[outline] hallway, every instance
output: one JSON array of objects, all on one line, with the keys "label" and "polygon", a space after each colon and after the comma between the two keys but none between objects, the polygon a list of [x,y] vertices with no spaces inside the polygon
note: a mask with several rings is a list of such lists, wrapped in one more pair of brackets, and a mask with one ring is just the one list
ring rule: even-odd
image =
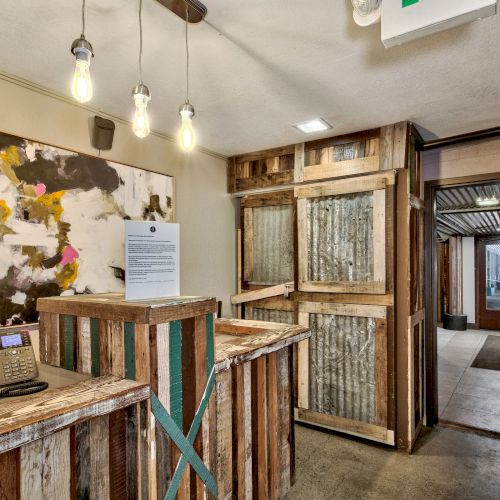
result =
[{"label": "hallway", "polygon": [[474,360],[489,335],[500,335],[498,332],[482,330],[470,330],[458,332],[438,328],[438,377],[439,415],[440,419],[493,432],[500,432],[500,371],[470,367]]}]

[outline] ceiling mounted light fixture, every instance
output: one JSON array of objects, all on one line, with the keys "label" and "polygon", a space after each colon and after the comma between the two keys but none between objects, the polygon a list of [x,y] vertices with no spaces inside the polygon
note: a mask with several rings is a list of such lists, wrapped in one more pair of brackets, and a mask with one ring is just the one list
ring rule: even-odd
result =
[{"label": "ceiling mounted light fixture", "polygon": [[379,22],[381,18],[381,8],[382,0],[351,0],[353,7],[353,18],[357,25],[364,27],[369,26],[375,24]]},{"label": "ceiling mounted light fixture", "polygon": [[480,197],[476,199],[476,204],[481,207],[489,207],[498,205],[499,202],[498,199],[494,196],[490,198],[485,197],[485,198]]},{"label": "ceiling mounted light fixture", "polygon": [[90,72],[90,60],[94,55],[92,46],[85,38],[85,0],[82,0],[82,29],[81,36],[73,41],[71,47],[71,51],[75,57],[76,61],[76,65],[71,88],[72,94],[75,99],[80,102],[83,103],[90,101],[93,95],[93,90]]},{"label": "ceiling mounted light fixture", "polygon": [[143,84],[142,75],[142,47],[143,43],[142,30],[142,0],[139,0],[139,82],[133,89],[132,93],[135,105],[135,111],[132,128],[135,135],[140,138],[144,138],[149,135],[150,131],[149,119],[147,111],[147,106],[152,97],[147,86]]},{"label": "ceiling mounted light fixture", "polygon": [[298,123],[293,126],[302,132],[307,134],[325,131],[333,128],[332,126],[322,118],[314,119]]},{"label": "ceiling mounted light fixture", "polygon": [[189,102],[189,48],[188,37],[189,15],[189,7],[186,3],[185,34],[186,64],[186,99],[179,109],[179,113],[181,117],[181,126],[178,137],[180,146],[184,151],[188,152],[193,150],[195,145],[195,136],[193,128],[192,120],[195,114],[194,106]]}]

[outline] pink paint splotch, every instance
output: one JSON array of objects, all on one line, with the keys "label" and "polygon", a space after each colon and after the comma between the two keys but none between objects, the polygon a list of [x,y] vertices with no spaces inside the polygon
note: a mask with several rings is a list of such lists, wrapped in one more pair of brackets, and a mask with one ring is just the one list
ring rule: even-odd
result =
[{"label": "pink paint splotch", "polygon": [[44,195],[46,192],[46,185],[42,183],[38,183],[35,187],[35,192],[37,197]]},{"label": "pink paint splotch", "polygon": [[62,258],[60,262],[60,265],[65,266],[63,265],[70,264],[76,260],[79,256],[78,252],[75,248],[70,245],[69,245],[64,248],[64,249],[62,253]]}]

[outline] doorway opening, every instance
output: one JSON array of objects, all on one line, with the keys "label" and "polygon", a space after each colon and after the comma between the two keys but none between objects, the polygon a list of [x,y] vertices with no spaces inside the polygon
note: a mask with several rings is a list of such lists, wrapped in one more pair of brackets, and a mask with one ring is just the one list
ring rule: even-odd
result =
[{"label": "doorway opening", "polygon": [[427,424],[433,424],[438,420],[466,427],[500,434],[500,174],[426,182],[426,206],[433,208],[427,214],[426,250],[427,290],[431,291],[426,298],[426,396]]}]

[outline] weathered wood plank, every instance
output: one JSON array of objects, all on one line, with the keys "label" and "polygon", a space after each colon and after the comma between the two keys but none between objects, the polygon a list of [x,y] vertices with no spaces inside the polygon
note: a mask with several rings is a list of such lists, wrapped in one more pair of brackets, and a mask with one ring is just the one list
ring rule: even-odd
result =
[{"label": "weathered wood plank", "polygon": [[[217,319],[216,324],[216,347],[215,351],[216,365],[216,372],[227,370],[231,366],[246,362],[257,358],[262,355],[277,351],[290,345],[310,337],[309,327],[258,321],[227,319]],[[255,333],[252,335],[232,335],[224,332],[235,326],[242,328],[247,327]],[[256,331],[260,328],[264,331]]]},{"label": "weathered wood plank", "polygon": [[339,282],[321,281],[315,282],[308,281],[299,283],[299,290],[305,292],[343,293],[364,294],[385,294],[386,290],[385,282],[362,282],[358,281],[344,282]]},{"label": "weathered wood plank", "polygon": [[375,360],[376,394],[376,417],[375,422],[377,426],[387,427],[388,423],[388,385],[387,362],[388,355],[387,348],[387,319],[377,319],[375,333]]},{"label": "weathered wood plank", "polygon": [[240,205],[241,208],[256,208],[266,206],[266,207],[292,204],[294,196],[293,190],[284,190],[268,193],[263,193],[252,195],[248,195],[241,198]]},{"label": "weathered wood plank", "polygon": [[[373,275],[374,282],[380,282],[385,284],[386,278],[386,201],[385,190],[377,190],[373,192],[373,260],[374,264]],[[385,292],[385,285],[384,287],[384,294]]]},{"label": "weathered wood plank", "polygon": [[[195,377],[194,394],[195,392],[195,407],[197,409],[202,400],[208,379],[207,348],[207,333],[205,316],[198,316],[194,318],[194,357]],[[197,435],[193,446],[195,450],[200,457],[204,457],[204,449],[203,428],[201,427]],[[198,500],[204,500],[204,484],[198,476],[192,470],[192,474],[195,475],[195,495]]]},{"label": "weathered wood plank", "polygon": [[78,316],[143,324],[152,324],[165,323],[170,321],[192,317],[216,311],[217,306],[215,298],[197,297],[170,297],[151,300],[147,302],[135,301],[125,301],[124,293],[105,293],[101,294],[83,294],[71,296],[46,297],[37,299],[37,308],[39,312],[45,312]]},{"label": "weathered wood plank", "polygon": [[299,183],[304,181],[304,176],[305,154],[304,143],[300,143],[295,145],[294,166],[294,182]]},{"label": "weathered wood plank", "polygon": [[269,476],[268,441],[268,422],[267,382],[266,357],[262,356],[252,361],[252,445],[253,485],[254,496],[256,493],[259,499],[268,499]]},{"label": "weathered wood plank", "polygon": [[[297,380],[298,388],[298,393],[297,404],[299,408],[309,408],[309,340],[307,339],[298,344],[298,360],[297,358],[298,372]],[[299,324],[306,328],[309,328],[309,313],[299,312],[298,319]]]},{"label": "weathered wood plank", "polygon": [[279,417],[278,444],[279,462],[280,466],[279,471],[279,498],[284,498],[291,486],[291,449],[295,447],[294,439],[291,433],[293,426],[293,417],[291,399],[292,374],[290,370],[292,348],[281,349],[277,354],[278,358],[278,399]]},{"label": "weathered wood plank", "polygon": [[278,385],[281,379],[278,369],[278,352],[272,352],[267,357],[267,368],[268,376],[267,380],[268,386],[268,407],[269,437],[269,477],[270,499],[279,499],[280,474],[279,437],[279,426],[280,422],[279,417]]},{"label": "weathered wood plank", "polygon": [[110,350],[111,356],[111,373],[116,376],[122,378],[125,376],[124,349],[124,336],[123,323],[118,321],[111,321],[109,326],[110,330],[111,346]]},{"label": "weathered wood plank", "polygon": [[90,498],[98,499],[110,497],[110,480],[109,457],[109,415],[104,415],[91,420],[89,425],[90,435]]},{"label": "weathered wood plank", "polygon": [[324,163],[305,167],[303,171],[303,181],[310,181],[359,175],[376,172],[379,170],[379,156],[369,156],[371,157],[358,158],[336,162]]},{"label": "weathered wood plank", "polygon": [[228,499],[232,498],[233,492],[232,485],[233,481],[232,474],[232,442],[233,438],[232,433],[232,374],[230,369],[222,372],[218,373],[216,381],[217,426],[217,475],[218,495],[220,499]]},{"label": "weathered wood plank", "polygon": [[286,283],[267,287],[257,290],[250,291],[237,294],[231,296],[231,303],[234,305],[267,298],[273,297],[281,295],[287,296],[295,290],[294,282],[290,282]]},{"label": "weathered wood plank", "polygon": [[299,407],[296,411],[296,421],[314,424],[329,429],[343,432],[360,437],[369,438],[376,441],[391,445],[395,445],[395,439],[394,432],[385,428],[363,422],[348,419],[341,417],[320,413],[305,409]]},{"label": "weathered wood plank", "polygon": [[75,493],[77,499],[90,499],[90,469],[89,465],[91,460],[90,455],[90,421],[88,420],[76,424],[72,429],[74,433],[75,446],[74,446],[75,460]]},{"label": "weathered wood plank", "polygon": [[307,313],[326,314],[346,316],[366,317],[386,319],[387,315],[387,308],[383,306],[354,304],[341,304],[318,302],[301,302],[299,305],[299,313]]},{"label": "weathered wood plank", "polygon": [[307,198],[333,196],[363,192],[373,191],[386,188],[386,186],[394,183],[394,176],[386,174],[377,174],[360,177],[353,179],[342,179],[333,181],[307,185],[294,188],[294,193],[297,198]]},{"label": "weathered wood plank", "polygon": [[7,500],[16,500],[22,497],[21,496],[20,473],[23,461],[20,449],[15,449],[7,452],[0,453],[0,498]]},{"label": "weathered wood plank", "polygon": [[0,452],[24,445],[29,442],[46,436],[83,420],[100,415],[107,414],[149,397],[149,389],[147,385],[127,380],[121,380],[111,376],[106,376],[99,378],[94,378],[69,386],[58,389],[49,390],[31,397],[28,405],[24,400],[4,402],[0,407]]},{"label": "weathered wood plank", "polygon": [[91,375],[91,361],[92,357],[91,350],[91,335],[90,318],[82,317],[77,317],[78,352],[77,361],[77,371],[82,374]]},{"label": "weathered wood plank", "polygon": [[243,267],[243,279],[246,281],[251,281],[253,273],[253,212],[251,208],[244,208],[243,211],[243,254],[244,258]]}]

